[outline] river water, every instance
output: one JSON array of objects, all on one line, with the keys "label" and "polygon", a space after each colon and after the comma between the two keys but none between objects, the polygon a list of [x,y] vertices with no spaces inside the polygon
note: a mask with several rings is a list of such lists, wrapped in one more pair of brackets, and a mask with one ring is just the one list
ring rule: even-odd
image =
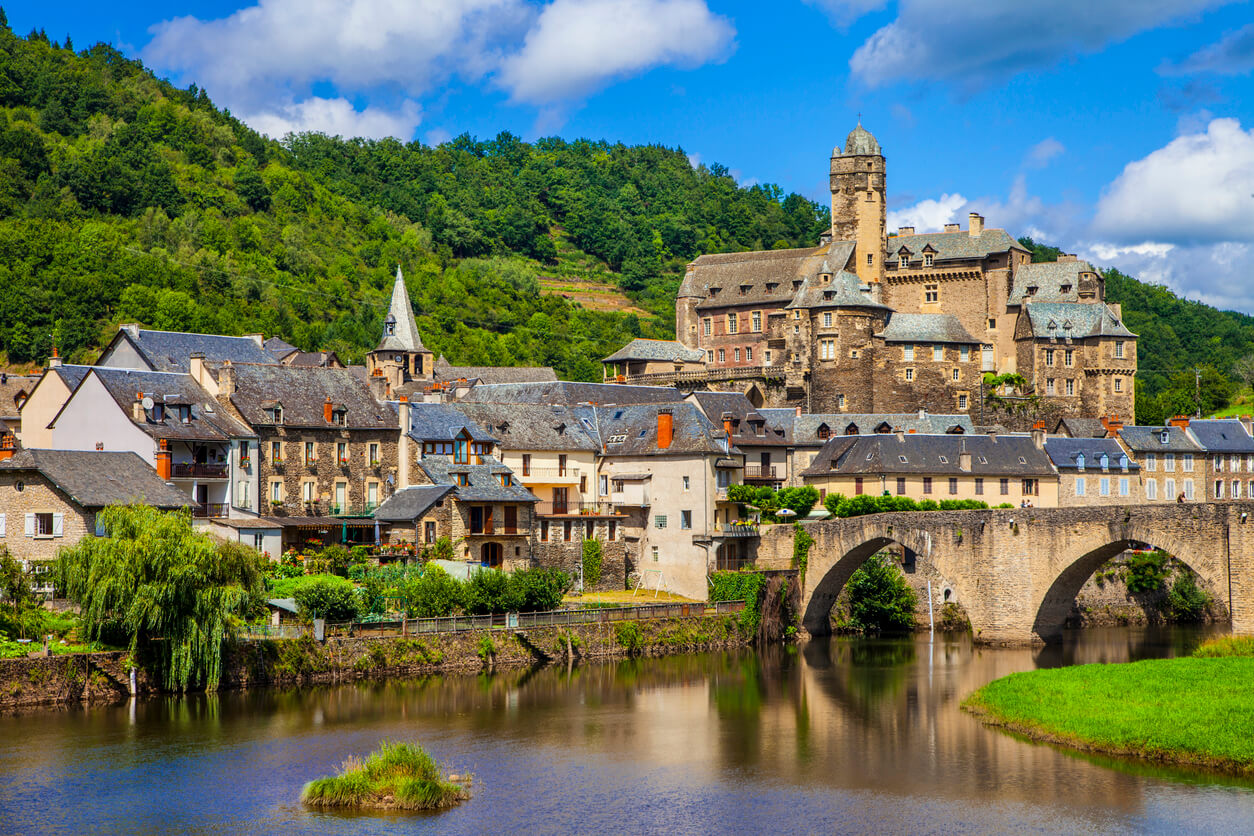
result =
[{"label": "river water", "polygon": [[[0,832],[381,833],[438,831],[442,833],[691,833],[896,832],[927,833],[1248,832],[1254,828],[1254,783],[1087,757],[1025,742],[986,727],[958,709],[963,697],[992,678],[1031,668],[1187,654],[1203,636],[1199,631],[1120,628],[1077,631],[1060,648],[977,649],[964,636],[875,641],[833,638],[804,646],[507,673],[140,701],[134,705],[0,716]],[[297,802],[302,783],[328,773],[350,753],[365,754],[384,738],[418,740],[440,759],[477,779],[471,801],[441,814],[330,814],[305,810]]]}]

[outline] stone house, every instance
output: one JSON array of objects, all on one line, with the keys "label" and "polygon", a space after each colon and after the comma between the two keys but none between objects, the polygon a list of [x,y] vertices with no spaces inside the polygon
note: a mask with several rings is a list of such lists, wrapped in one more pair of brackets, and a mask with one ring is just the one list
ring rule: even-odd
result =
[{"label": "stone house", "polygon": [[1186,433],[1203,449],[1205,481],[1208,501],[1254,499],[1254,439],[1245,423],[1236,419],[1185,419],[1180,422],[1187,421]]},{"label": "stone house", "polygon": [[662,373],[678,373],[704,370],[705,355],[701,350],[685,347],[680,342],[637,338],[621,349],[602,360],[606,379]]},{"label": "stone house", "polygon": [[793,441],[792,428],[795,415],[793,410],[757,409],[745,395],[738,393],[698,391],[688,396],[687,400],[697,405],[708,420],[724,429],[731,442],[744,456],[743,483],[778,489],[792,482]]},{"label": "stone house", "polygon": [[[0,544],[24,564],[27,571],[42,572],[62,547],[74,547],[83,537],[100,535],[95,519],[97,512],[109,505],[139,502],[163,509],[177,509],[189,504],[189,496],[159,478],[145,461],[134,452],[109,452],[24,449],[0,463]],[[40,584],[40,592],[51,594],[50,585]]]},{"label": "stone house", "polygon": [[1045,440],[1045,449],[1059,474],[1059,506],[1090,505],[1139,504],[1144,501],[1140,467],[1114,438],[1076,438],[1054,437]]},{"label": "stone house", "polygon": [[1143,498],[1147,502],[1202,501],[1206,499],[1205,452],[1200,444],[1187,433],[1188,418],[1181,418],[1160,426],[1122,426],[1115,429],[1117,439],[1141,470]]},{"label": "stone house", "polygon": [[781,423],[790,422],[793,442],[793,457],[790,463],[791,485],[805,484],[799,474],[810,467],[820,451],[832,437],[874,434],[887,434],[900,431],[910,434],[929,434],[970,435],[976,433],[976,428],[969,416],[964,414],[932,414],[924,410],[900,413],[796,413],[790,420],[783,410],[773,411],[769,413],[780,415],[776,420]]},{"label": "stone house", "polygon": [[22,447],[47,449],[52,447],[52,432],[48,425],[64,405],[91,367],[80,365],[62,365],[59,358],[53,358],[48,367],[35,385],[27,392],[27,396],[20,409],[21,419],[21,428],[18,434],[19,441]]},{"label": "stone house", "polygon": [[915,500],[979,499],[993,506],[1008,502],[1014,505],[1030,504],[1035,507],[1056,507],[1059,503],[1059,476],[1044,448],[1043,433],[1028,435],[923,435],[898,431],[888,434],[832,437],[801,476],[805,483],[818,489],[821,495],[840,494],[848,497],[865,494],[905,496]]},{"label": "stone house", "polygon": [[101,451],[133,451],[160,476],[186,493],[194,518],[226,517],[230,515],[230,488],[234,467],[232,450],[252,443],[254,432],[227,411],[189,373],[140,371],[107,367],[91,367],[49,424],[51,448],[62,450]]},{"label": "stone house", "polygon": [[389,525],[388,541],[394,544],[409,543],[427,547],[432,545],[441,537],[453,537],[451,515],[446,508],[445,500],[454,490],[454,485],[431,485],[422,484],[403,487],[394,492],[374,513],[375,520]]}]

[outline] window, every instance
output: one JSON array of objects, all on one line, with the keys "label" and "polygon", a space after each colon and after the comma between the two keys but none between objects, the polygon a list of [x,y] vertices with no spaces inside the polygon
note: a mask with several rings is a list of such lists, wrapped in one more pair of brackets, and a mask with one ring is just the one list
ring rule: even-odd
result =
[{"label": "window", "polygon": [[984,491],[984,481],[982,477],[976,477],[974,480],[974,491],[977,496],[983,495]]},{"label": "window", "polygon": [[63,514],[50,513],[41,513],[27,514],[27,520],[28,536],[39,537],[58,537],[63,535]]},{"label": "window", "polygon": [[667,526],[667,515],[655,515],[655,528],[660,529],[665,529]]},{"label": "window", "polygon": [[1085,469],[1086,459],[1085,455],[1082,453],[1078,453],[1076,457],[1076,465],[1078,470],[1082,471]]},{"label": "window", "polygon": [[281,463],[283,459],[282,456],[282,443],[278,441],[271,441],[271,463]]},{"label": "window", "polygon": [[1224,456],[1221,454],[1215,454],[1213,458],[1213,464],[1215,472],[1222,472],[1224,468]]},{"label": "window", "polygon": [[314,442],[308,441],[304,443],[304,460],[306,464],[313,464],[316,460],[316,446]]},{"label": "window", "polygon": [[1053,367],[1054,363],[1055,349],[1046,349],[1044,352],[1045,367]]},{"label": "window", "polygon": [[846,406],[846,400],[844,394],[837,394],[837,405],[839,410],[844,410]]},{"label": "window", "polygon": [[337,449],[337,460],[342,465],[346,465],[349,463],[348,450],[348,446],[346,442],[337,442],[336,451]]},{"label": "window", "polygon": [[821,440],[826,439],[830,437],[830,428],[824,423],[818,426],[816,433],[817,438]]},{"label": "window", "polygon": [[270,411],[270,417],[273,423],[277,425],[283,423],[283,411],[281,406],[275,406]]},{"label": "window", "polygon": [[659,561],[659,546],[652,546],[651,554],[653,563]]},{"label": "window", "polygon": [[1086,477],[1080,476],[1075,478],[1075,495],[1078,497],[1082,497],[1086,495]]},{"label": "window", "polygon": [[1164,480],[1164,486],[1163,499],[1168,500],[1175,499],[1177,495],[1176,488],[1176,483],[1174,479],[1169,478]]},{"label": "window", "polygon": [[941,345],[933,345],[933,362],[944,362],[944,347]]},{"label": "window", "polygon": [[[873,266],[874,262],[872,253],[868,253],[866,256],[866,266]],[[868,200],[871,199],[871,193],[872,192],[868,191]]]},{"label": "window", "polygon": [[707,362],[713,362],[714,358],[714,353],[712,349],[708,349],[707,352]]},{"label": "window", "polygon": [[751,323],[752,331],[759,332],[762,330],[762,311],[753,311],[751,315]]},{"label": "window", "polygon": [[1152,472],[1156,470],[1157,464],[1156,455],[1153,453],[1148,453],[1145,457],[1144,461],[1145,469]]},{"label": "window", "polygon": [[566,542],[570,542],[573,538],[573,520],[566,520],[563,524],[563,540]]},{"label": "window", "polygon": [[734,349],[734,361],[739,363],[741,358],[741,349],[738,347]]},{"label": "window", "polygon": [[951,378],[953,382],[958,382],[960,379],[960,371],[958,368],[954,368],[951,374]]},{"label": "window", "polygon": [[924,266],[929,267],[933,266],[934,256],[932,253],[924,253]]},{"label": "window", "polygon": [[752,357],[752,347],[745,347],[745,358],[746,362],[751,362],[753,358]]},{"label": "window", "polygon": [[366,500],[370,510],[373,510],[379,503],[379,483],[374,481],[366,483]]},{"label": "window", "polygon": [[541,520],[540,525],[540,533],[539,538],[541,541],[546,542],[550,540],[550,523],[546,520]]},{"label": "window", "polygon": [[909,263],[909,259],[907,255],[903,253],[898,255],[897,265],[898,269],[907,269]]},{"label": "window", "polygon": [[1070,396],[1074,395],[1074,379],[1068,378],[1065,382],[1065,394]]},{"label": "window", "polygon": [[1064,366],[1069,367],[1073,367],[1074,354],[1074,350],[1068,349],[1064,351]]},{"label": "window", "polygon": [[1009,495],[1009,478],[1001,478],[999,486],[1001,496],[1002,495]]},{"label": "window", "polygon": [[1241,499],[1241,484],[1240,480],[1232,480],[1231,485],[1231,497],[1234,499]]},{"label": "window", "polygon": [[599,495],[606,496],[609,494],[609,480],[607,474],[600,474],[598,482],[599,491]]},{"label": "window", "polygon": [[728,334],[738,334],[738,317],[736,313],[731,313],[727,315],[727,322]]},{"label": "window", "polygon": [[970,346],[963,345],[959,347],[960,355],[960,362],[970,362]]},{"label": "window", "polygon": [[932,494],[932,477],[923,477],[922,484],[923,494]]},{"label": "window", "polygon": [[236,506],[245,509],[251,508],[250,497],[250,483],[247,479],[242,479],[237,482],[236,499]]},{"label": "window", "polygon": [[566,476],[567,464],[567,454],[559,454],[558,459],[558,476],[562,477]]},{"label": "window", "polygon": [[1113,391],[1116,393],[1122,393],[1122,379],[1116,376],[1113,380]]},{"label": "window", "polygon": [[617,521],[611,519],[608,524],[607,539],[614,542],[617,538]]},{"label": "window", "polygon": [[836,359],[836,344],[834,340],[828,339],[820,340],[820,359],[827,360],[832,360]]},{"label": "window", "polygon": [[381,460],[379,454],[379,444],[371,442],[368,447],[368,455],[371,467],[378,466]]},{"label": "window", "polygon": [[1215,480],[1214,487],[1214,499],[1224,499],[1224,481],[1220,479],[1221,480]]},{"label": "window", "polygon": [[303,480],[301,484],[302,500],[307,503],[313,502],[315,498],[315,488],[316,484],[314,480]]},{"label": "window", "polygon": [[956,495],[958,492],[958,479],[955,477],[950,477],[948,480],[948,491],[950,495]]},{"label": "window", "polygon": [[1037,482],[1033,479],[1023,479],[1021,483],[1021,493],[1026,496],[1032,496],[1037,494],[1036,490]]},{"label": "window", "polygon": [[1055,379],[1049,377],[1046,381],[1046,394],[1051,396],[1056,394],[1056,386]]},{"label": "window", "polygon": [[832,312],[824,312],[823,317],[823,327],[832,327]]},{"label": "window", "polygon": [[681,529],[686,530],[690,530],[692,527],[692,512],[689,510],[681,510]]},{"label": "window", "polygon": [[1183,472],[1193,472],[1194,468],[1194,459],[1193,454],[1182,454],[1182,468]]},{"label": "window", "polygon": [[906,479],[903,477],[896,477],[896,493],[899,495],[904,495],[906,491]]},{"label": "window", "polygon": [[686,475],[682,476],[683,484],[683,492],[690,492],[690,476]]},{"label": "window", "polygon": [[1155,479],[1148,479],[1145,483],[1145,496],[1147,500],[1157,500],[1157,483]]},{"label": "window", "polygon": [[907,344],[903,346],[903,360],[907,362],[914,362],[914,346],[911,344]]},{"label": "window", "polygon": [[1164,471],[1174,472],[1175,468],[1175,456],[1172,452],[1164,455],[1164,465],[1163,467]]},{"label": "window", "polygon": [[764,361],[768,366],[772,361],[772,352],[769,348],[764,351]]},{"label": "window", "polygon": [[904,377],[906,381],[912,381],[914,378],[914,372],[913,368],[906,368],[904,371]]},{"label": "window", "polygon": [[270,483],[270,492],[269,490],[270,501],[275,504],[281,504],[283,500],[283,484],[281,480],[272,480]]},{"label": "window", "polygon": [[1186,500],[1191,501],[1194,499],[1194,483],[1192,479],[1183,481],[1183,489]]},{"label": "window", "polygon": [[1114,357],[1117,359],[1124,359],[1124,344],[1121,340],[1114,343]]},{"label": "window", "polygon": [[456,474],[456,484],[460,487],[465,487],[469,486],[469,474],[464,472]]},{"label": "window", "polygon": [[426,521],[424,524],[424,543],[431,544],[436,541],[436,523],[433,521]]},{"label": "window", "polygon": [[710,336],[712,333],[712,318],[703,318],[703,336]]},{"label": "window", "polygon": [[[938,302],[938,284],[934,283],[924,285],[924,303],[934,303]],[[925,257],[925,259],[930,258],[930,255]]]},{"label": "window", "polygon": [[864,493],[863,488],[863,477],[855,477],[855,495],[861,495]]},{"label": "window", "polygon": [[959,411],[964,411],[968,409],[968,395],[964,394],[960,394],[958,397],[958,405],[957,407]]},{"label": "window", "polygon": [[718,363],[725,363],[726,359],[725,349],[720,348],[718,351]]},{"label": "window", "polygon": [[1125,497],[1129,496],[1130,492],[1130,482],[1128,478],[1124,477],[1120,477],[1119,482],[1119,495]]},{"label": "window", "polygon": [[988,318],[988,327],[991,331],[996,329],[996,318]]}]

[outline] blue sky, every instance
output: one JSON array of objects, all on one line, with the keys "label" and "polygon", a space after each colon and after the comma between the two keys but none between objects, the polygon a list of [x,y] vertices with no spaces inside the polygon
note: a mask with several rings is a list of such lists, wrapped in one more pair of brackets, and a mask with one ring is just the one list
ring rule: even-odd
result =
[{"label": "blue sky", "polygon": [[465,131],[484,138],[505,129],[529,138],[551,134],[681,146],[697,161],[724,163],[744,182],[771,182],[825,201],[827,157],[858,119],[879,138],[888,159],[890,222],[932,228],[981,210],[990,225],[1037,237],[1223,308],[1254,309],[1254,4],[1221,0],[1073,0],[961,3],[945,0],[783,0],[744,3],[695,0],[264,0],[217,3],[168,0],[162,3],[6,3],[11,26],[21,34],[36,26],[81,48],[100,39],[114,44],[181,84],[198,83],[219,103],[272,136],[302,129],[437,142]]}]

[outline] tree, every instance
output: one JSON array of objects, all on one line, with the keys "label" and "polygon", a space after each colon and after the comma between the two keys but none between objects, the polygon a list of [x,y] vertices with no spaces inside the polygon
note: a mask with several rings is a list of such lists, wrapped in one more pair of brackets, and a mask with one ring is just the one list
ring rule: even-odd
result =
[{"label": "tree", "polygon": [[297,585],[293,593],[300,619],[308,622],[316,618],[323,618],[328,622],[337,623],[352,621],[360,614],[361,603],[354,584],[346,579],[334,576],[319,575],[306,578]]},{"label": "tree", "polygon": [[11,555],[7,547],[0,547],[0,590],[8,602],[13,608],[14,622],[18,620],[21,608],[33,599],[28,576],[21,563]]},{"label": "tree", "polygon": [[1234,377],[1241,381],[1247,386],[1254,387],[1254,354],[1248,354],[1237,360],[1233,367],[1232,372]]},{"label": "tree", "polygon": [[914,623],[914,614],[917,598],[894,561],[881,555],[874,555],[854,573],[848,582],[851,621],[856,628],[863,631],[905,631],[911,629]]},{"label": "tree", "polygon": [[109,536],[83,538],[76,547],[62,550],[56,564],[57,586],[81,608],[82,629],[89,640],[99,640],[111,628],[122,631],[133,659],[151,669],[169,689],[185,691],[197,684],[213,691],[220,681],[222,644],[235,633],[236,620],[263,600],[262,558],[257,552],[215,540],[193,529],[189,512],[165,512],[143,505],[109,506],[96,517]]},{"label": "tree", "polygon": [[437,565],[428,564],[423,568],[422,575],[409,578],[402,589],[407,601],[408,615],[423,618],[443,617],[451,615],[463,605],[462,584]]}]

